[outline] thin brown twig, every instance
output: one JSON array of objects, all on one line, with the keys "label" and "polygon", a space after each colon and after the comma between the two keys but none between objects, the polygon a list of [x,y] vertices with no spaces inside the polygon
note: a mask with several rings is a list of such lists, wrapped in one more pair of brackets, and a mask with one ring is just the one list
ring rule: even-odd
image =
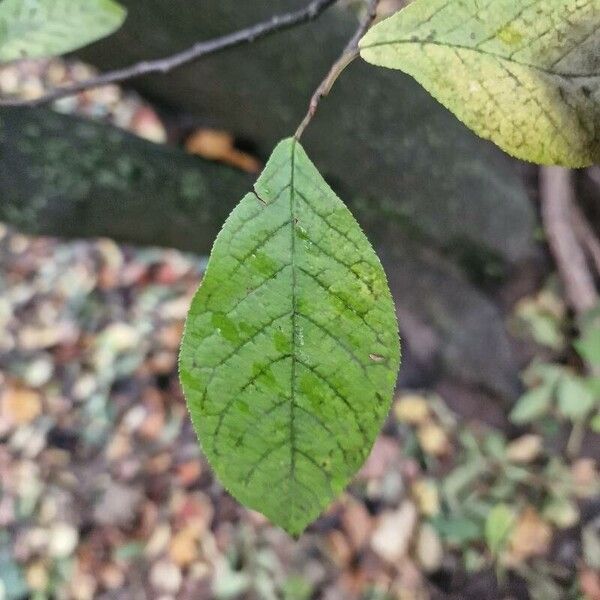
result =
[{"label": "thin brown twig", "polygon": [[557,265],[558,272],[563,283],[568,301],[577,314],[582,314],[595,307],[598,301],[598,295],[593,276],[588,267],[585,255],[572,226],[572,207],[575,202],[572,173],[566,169],[558,167],[542,167],[540,171],[540,193],[542,218],[549,246]]},{"label": "thin brown twig", "polygon": [[321,99],[327,96],[336,81],[345,68],[359,55],[358,45],[361,39],[366,33],[373,23],[377,16],[377,10],[380,0],[369,0],[365,15],[361,20],[359,26],[351,39],[338,59],[333,65],[324,79],[317,88],[311,98],[308,110],[304,118],[300,124],[294,136],[295,140],[299,140],[316,113]]},{"label": "thin brown twig", "polygon": [[166,73],[176,68],[197,60],[205,56],[246,43],[250,43],[274,33],[285,30],[316,19],[338,0],[313,0],[305,7],[293,12],[273,16],[267,21],[262,22],[236,32],[214,39],[198,43],[183,51],[165,58],[140,62],[124,68],[107,72],[98,76],[67,86],[57,88],[38,98],[30,100],[14,98],[0,100],[0,106],[35,106],[44,104],[88,90],[154,73]]},{"label": "thin brown twig", "polygon": [[572,205],[572,223],[574,231],[595,267],[596,274],[600,276],[600,241],[596,235],[589,221],[583,211],[575,204]]}]

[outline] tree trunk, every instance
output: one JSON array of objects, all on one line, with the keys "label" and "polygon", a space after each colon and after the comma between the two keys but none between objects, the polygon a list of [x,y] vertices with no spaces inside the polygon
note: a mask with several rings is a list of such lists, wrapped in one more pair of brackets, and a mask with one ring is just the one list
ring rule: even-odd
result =
[{"label": "tree trunk", "polygon": [[238,171],[188,155],[178,150],[150,143],[110,126],[39,109],[2,109],[0,113],[0,188],[2,196],[0,219],[28,233],[70,238],[104,236],[135,244],[168,246],[204,254],[209,252],[217,232],[234,204],[251,186],[252,178]]}]

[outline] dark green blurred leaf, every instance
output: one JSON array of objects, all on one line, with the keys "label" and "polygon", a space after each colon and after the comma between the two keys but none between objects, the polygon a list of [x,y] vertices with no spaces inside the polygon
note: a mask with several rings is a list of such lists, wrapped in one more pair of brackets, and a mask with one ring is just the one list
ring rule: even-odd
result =
[{"label": "dark green blurred leaf", "polygon": [[481,528],[475,521],[467,518],[459,517],[438,517],[430,521],[441,536],[451,544],[462,545],[466,543],[480,538],[482,533]]}]

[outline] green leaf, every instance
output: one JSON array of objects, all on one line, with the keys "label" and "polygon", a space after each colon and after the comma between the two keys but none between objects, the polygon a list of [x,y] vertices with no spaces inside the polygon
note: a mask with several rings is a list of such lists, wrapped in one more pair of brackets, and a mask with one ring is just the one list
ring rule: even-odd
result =
[{"label": "green leaf", "polygon": [[255,187],[233,211],[216,240],[204,279],[189,311],[180,357],[180,374],[192,419],[205,453],[225,487],[244,504],[259,511],[296,536],[342,491],[368,454],[375,437],[388,412],[399,363],[399,344],[394,306],[380,262],[352,215],[322,178],[299,144],[290,138],[278,144]]},{"label": "green leaf", "polygon": [[56,56],[76,49],[111,34],[120,27],[125,18],[126,12],[121,6],[112,0],[3,0],[0,4],[0,61],[8,61],[23,58],[35,58]]},{"label": "green leaf", "polygon": [[517,157],[543,164],[559,164],[575,167],[584,166],[600,161],[600,137],[596,134],[600,124],[600,71],[598,67],[597,50],[600,40],[600,0],[499,0],[492,2],[477,0],[415,0],[404,9],[371,29],[360,43],[362,57],[370,63],[401,70],[411,75],[437,99],[480,136],[493,141],[507,152]]},{"label": "green leaf", "polygon": [[564,376],[561,381],[557,389],[557,401],[559,410],[563,416],[573,421],[577,421],[583,419],[592,410],[596,403],[596,398],[588,386],[586,381],[576,376]]},{"label": "green leaf", "polygon": [[510,419],[517,424],[524,424],[529,423],[545,415],[551,406],[552,398],[552,388],[546,385],[542,385],[527,392],[519,399],[510,414]]},{"label": "green leaf", "polygon": [[515,516],[513,510],[505,504],[497,504],[488,514],[485,525],[485,536],[486,542],[492,554],[496,555],[501,551],[512,528],[515,520]]},{"label": "green leaf", "polygon": [[481,456],[471,456],[466,463],[457,467],[443,480],[442,489],[448,503],[453,509],[458,509],[462,504],[464,500],[465,490],[469,490],[473,483],[489,470],[489,465]]},{"label": "green leaf", "polygon": [[481,529],[478,524],[474,520],[464,517],[436,517],[430,521],[441,536],[449,543],[458,545],[462,545],[471,541],[481,538]]},{"label": "green leaf", "polygon": [[593,365],[600,365],[600,329],[594,328],[586,331],[582,337],[574,342],[575,348],[582,358]]},{"label": "green leaf", "polygon": [[541,384],[552,392],[552,391],[558,383],[565,373],[566,368],[562,365],[547,363],[539,363],[535,362],[526,369],[523,375],[524,383],[529,387],[535,387]]}]

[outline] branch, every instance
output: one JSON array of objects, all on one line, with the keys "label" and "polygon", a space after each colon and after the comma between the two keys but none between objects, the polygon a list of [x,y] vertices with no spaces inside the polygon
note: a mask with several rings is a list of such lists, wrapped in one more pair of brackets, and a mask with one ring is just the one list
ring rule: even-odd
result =
[{"label": "branch", "polygon": [[162,59],[140,62],[124,68],[108,72],[81,82],[55,89],[36,99],[26,100],[16,98],[0,100],[0,106],[35,106],[44,104],[88,90],[154,73],[165,73],[205,56],[240,45],[253,42],[273,34],[316,19],[338,0],[312,0],[305,8],[292,12],[273,16],[269,20],[221,37],[198,43],[183,51]]},{"label": "branch", "polygon": [[377,16],[377,10],[380,0],[369,0],[365,16],[361,20],[358,28],[339,58],[332,66],[325,78],[318,87],[311,98],[308,111],[294,136],[298,141],[316,113],[320,102],[322,98],[328,95],[335,82],[346,67],[359,55],[358,46],[361,38],[365,35]]},{"label": "branch", "polygon": [[571,172],[559,167],[542,167],[540,173],[540,192],[542,217],[550,249],[555,259],[560,277],[564,286],[568,301],[577,314],[581,314],[596,306],[598,301],[598,293],[595,286],[593,277],[588,267],[585,256],[572,227],[572,207],[574,203],[574,193]]},{"label": "branch", "polygon": [[572,205],[572,225],[576,235],[593,263],[597,275],[600,275],[600,241],[597,237],[594,230],[583,211],[575,204]]}]

